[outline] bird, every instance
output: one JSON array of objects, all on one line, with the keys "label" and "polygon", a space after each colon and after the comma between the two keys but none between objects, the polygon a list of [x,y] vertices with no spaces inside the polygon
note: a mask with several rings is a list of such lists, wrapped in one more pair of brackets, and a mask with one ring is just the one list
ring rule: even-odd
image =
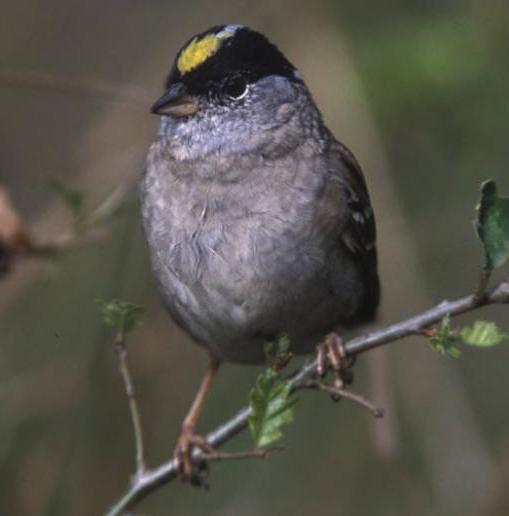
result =
[{"label": "bird", "polygon": [[164,304],[174,322],[209,353],[210,361],[194,401],[182,425],[175,452],[183,479],[193,477],[191,453],[195,446],[207,450],[207,443],[197,430],[198,417],[220,363],[256,364],[265,362],[265,345],[286,334],[292,353],[311,353],[324,335],[347,330],[374,320],[380,300],[380,284],[377,270],[376,225],[364,175],[353,153],[331,134],[300,72],[265,35],[242,24],[229,24],[212,27],[191,37],[178,52],[165,83],[164,92],[150,110],[160,117],[157,139],[149,149],[140,186],[141,216],[152,268]]}]

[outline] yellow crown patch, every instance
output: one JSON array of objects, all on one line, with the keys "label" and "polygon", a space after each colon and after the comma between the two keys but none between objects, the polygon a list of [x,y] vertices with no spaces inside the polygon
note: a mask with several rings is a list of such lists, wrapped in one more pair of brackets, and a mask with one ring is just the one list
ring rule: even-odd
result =
[{"label": "yellow crown patch", "polygon": [[185,74],[203,63],[211,56],[217,52],[223,41],[223,40],[233,36],[234,32],[227,31],[223,31],[218,34],[207,34],[200,39],[196,36],[181,53],[177,61],[177,67],[181,74]]}]

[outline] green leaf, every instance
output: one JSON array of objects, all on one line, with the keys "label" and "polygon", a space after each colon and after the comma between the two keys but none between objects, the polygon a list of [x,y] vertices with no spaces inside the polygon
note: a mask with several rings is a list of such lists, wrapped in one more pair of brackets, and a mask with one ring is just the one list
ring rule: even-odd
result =
[{"label": "green leaf", "polygon": [[71,213],[73,217],[73,223],[75,231],[78,232],[82,227],[85,220],[85,197],[83,192],[71,188],[60,181],[55,179],[55,180],[50,181],[50,186],[59,196]]},{"label": "green leaf", "polygon": [[116,299],[107,301],[103,300],[95,300],[102,315],[103,323],[106,325],[114,328],[117,336],[117,340],[124,340],[127,335],[141,323],[141,316],[144,310],[142,306],[134,304],[129,302]]},{"label": "green leaf", "polygon": [[468,345],[482,347],[489,347],[494,346],[503,342],[509,340],[509,335],[502,333],[494,322],[482,321],[477,321],[471,326],[464,327],[460,332],[459,336],[462,342]]},{"label": "green leaf", "polygon": [[499,267],[505,263],[509,257],[509,198],[503,198],[498,196],[496,183],[492,180],[487,180],[481,184],[481,198],[477,208],[478,215],[475,226],[478,235],[483,245],[484,252],[485,270],[490,271],[495,268]]},{"label": "green leaf", "polygon": [[430,337],[430,344],[434,350],[442,354],[447,354],[457,359],[461,354],[461,352],[455,345],[458,339],[451,327],[449,314],[441,320],[442,321],[440,326],[432,337]]},{"label": "green leaf", "polygon": [[251,390],[249,398],[250,400],[251,414],[249,418],[249,425],[251,433],[257,447],[263,447],[268,445],[281,438],[282,434],[281,427],[292,422],[293,418],[294,407],[298,400],[296,399],[289,399],[290,389],[290,385],[282,379],[280,375],[272,369],[267,369],[258,376],[255,387]]}]

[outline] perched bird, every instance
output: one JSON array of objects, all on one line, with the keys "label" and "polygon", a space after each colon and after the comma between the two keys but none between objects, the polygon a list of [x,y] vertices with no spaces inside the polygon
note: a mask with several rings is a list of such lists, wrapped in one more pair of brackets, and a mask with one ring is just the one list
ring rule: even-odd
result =
[{"label": "perched bird", "polygon": [[211,364],[183,426],[176,452],[185,476],[191,475],[190,449],[195,445],[205,446],[204,440],[195,432],[198,415],[218,364],[222,362],[257,363],[264,361],[264,344],[285,333],[289,337],[293,353],[310,353],[327,332],[343,329],[373,320],[380,296],[375,239],[375,221],[363,174],[351,151],[336,140],[327,127],[300,73],[265,36],[243,25],[216,26],[191,38],[179,51],[166,82],[166,90],[152,107],[152,112],[161,116],[158,138],[149,151],[140,191],[143,222],[153,269],[165,304],[174,321],[210,353]]}]

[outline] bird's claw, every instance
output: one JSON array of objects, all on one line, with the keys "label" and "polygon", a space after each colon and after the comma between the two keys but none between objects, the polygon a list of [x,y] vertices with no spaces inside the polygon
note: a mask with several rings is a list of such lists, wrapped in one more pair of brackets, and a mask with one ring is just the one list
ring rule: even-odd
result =
[{"label": "bird's claw", "polygon": [[189,426],[183,425],[174,453],[174,458],[177,463],[177,478],[182,481],[191,483],[192,485],[208,488],[208,468],[206,460],[196,460],[193,456],[194,449],[198,449],[209,458],[214,456],[217,452],[206,440],[203,436],[197,434],[195,429]]},{"label": "bird's claw", "polygon": [[353,380],[353,374],[350,369],[353,364],[352,358],[347,357],[342,338],[337,333],[329,333],[322,342],[318,345],[317,352],[317,362],[316,371],[318,375],[324,377],[328,370],[332,370],[334,377],[333,386],[338,389],[342,389],[346,385],[350,385]]}]

